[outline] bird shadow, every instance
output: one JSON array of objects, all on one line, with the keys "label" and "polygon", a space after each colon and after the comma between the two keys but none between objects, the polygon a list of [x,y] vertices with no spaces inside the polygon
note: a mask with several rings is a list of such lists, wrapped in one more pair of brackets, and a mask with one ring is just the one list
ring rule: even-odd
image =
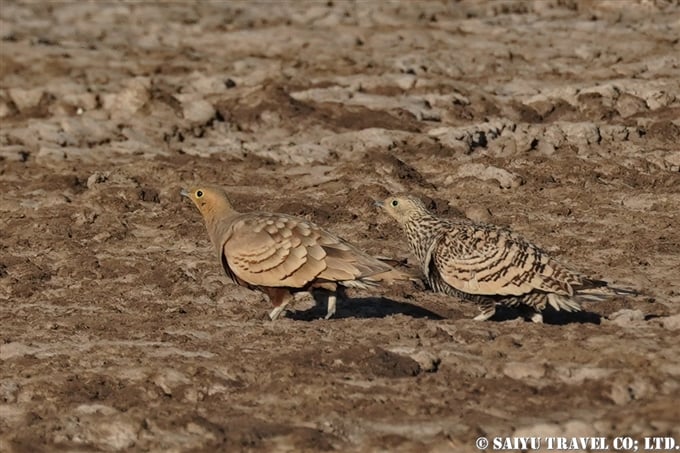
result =
[{"label": "bird shadow", "polygon": [[[601,324],[601,315],[592,312],[584,311],[572,312],[558,311],[548,305],[542,312],[544,324],[553,325],[584,324]],[[500,322],[514,320],[520,317],[527,319],[534,313],[533,310],[527,310],[505,307],[497,307],[497,311],[489,320]]]},{"label": "bird shadow", "polygon": [[[338,299],[336,306],[336,312],[332,319],[358,318],[359,319],[382,318],[400,314],[415,318],[440,320],[445,318],[436,313],[416,305],[404,302],[397,301],[383,297],[367,297],[365,298]],[[287,312],[286,317],[290,319],[304,321],[311,321],[324,318],[327,306],[325,300],[316,300],[315,306],[307,310]]]}]

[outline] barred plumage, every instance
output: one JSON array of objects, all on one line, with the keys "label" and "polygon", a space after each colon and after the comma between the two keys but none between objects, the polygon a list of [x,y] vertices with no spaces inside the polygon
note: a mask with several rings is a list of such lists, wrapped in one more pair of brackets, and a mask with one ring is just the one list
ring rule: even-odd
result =
[{"label": "barred plumage", "polygon": [[636,294],[632,291],[609,287],[607,282],[588,278],[566,267],[553,259],[545,252],[522,237],[506,229],[491,225],[475,223],[466,219],[441,219],[430,213],[419,199],[407,195],[390,197],[378,204],[404,228],[411,250],[418,259],[427,284],[433,291],[444,293],[479,304],[482,313],[474,319],[485,320],[493,316],[497,304],[511,307],[526,306],[534,310],[533,322],[542,322],[541,312],[549,304],[556,310],[581,311],[580,300],[601,300],[615,295]]}]

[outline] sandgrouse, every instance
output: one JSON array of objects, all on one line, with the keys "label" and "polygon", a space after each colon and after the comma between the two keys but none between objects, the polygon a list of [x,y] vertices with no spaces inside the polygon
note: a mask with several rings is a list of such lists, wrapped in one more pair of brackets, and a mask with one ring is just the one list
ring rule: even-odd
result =
[{"label": "sandgrouse", "polygon": [[181,191],[182,195],[191,199],[203,216],[209,236],[217,251],[219,259],[227,275],[237,284],[267,294],[275,308],[268,314],[272,320],[276,320],[292,298],[294,293],[303,291],[327,295],[327,320],[335,313],[337,296],[341,296],[343,287],[356,287],[365,289],[378,283],[411,278],[406,274],[383,262],[366,254],[347,242],[313,223],[301,218],[279,213],[260,212],[238,213],[232,206],[224,190],[214,186],[204,186]]},{"label": "sandgrouse", "polygon": [[419,199],[406,195],[398,195],[376,203],[400,224],[406,234],[410,248],[418,260],[427,284],[433,291],[440,292],[480,304],[481,313],[474,320],[486,320],[493,316],[497,305],[516,307],[524,306],[533,310],[531,320],[539,323],[543,320],[541,312],[549,303],[555,310],[581,311],[580,300],[601,300],[615,295],[636,294],[632,291],[609,287],[607,282],[591,279],[569,269],[556,261],[539,248],[513,232],[496,226],[476,223],[467,219],[441,219],[430,213]]}]

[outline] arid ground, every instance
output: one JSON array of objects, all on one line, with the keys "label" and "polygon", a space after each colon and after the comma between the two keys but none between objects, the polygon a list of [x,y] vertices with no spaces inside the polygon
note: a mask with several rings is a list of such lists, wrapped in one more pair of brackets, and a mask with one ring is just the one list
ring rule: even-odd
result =
[{"label": "arid ground", "polygon": [[[680,7],[676,1],[580,0],[411,2],[20,2],[0,1],[0,451],[450,451],[473,452],[479,436],[605,436],[611,444],[614,437],[680,436]],[[639,296],[585,304],[585,312],[571,317],[549,312],[543,325],[530,323],[508,311],[487,322],[475,322],[476,306],[408,284],[351,292],[332,319],[324,320],[325,309],[303,294],[280,321],[270,322],[265,296],[234,285],[223,273],[197,210],[178,190],[203,182],[224,185],[239,210],[273,210],[309,218],[373,254],[414,262],[398,226],[372,204],[393,191],[420,194],[441,216],[464,216],[513,228],[579,271],[640,292]]]}]

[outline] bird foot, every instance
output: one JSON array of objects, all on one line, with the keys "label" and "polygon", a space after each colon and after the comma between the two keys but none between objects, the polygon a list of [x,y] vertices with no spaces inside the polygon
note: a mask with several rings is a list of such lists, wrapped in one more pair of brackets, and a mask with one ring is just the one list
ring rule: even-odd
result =
[{"label": "bird foot", "polygon": [[273,309],[269,314],[269,318],[273,321],[277,319],[284,310],[286,305],[285,304],[281,304]]},{"label": "bird foot", "polygon": [[478,321],[485,321],[492,317],[495,313],[495,307],[494,309],[482,311],[479,315],[473,318],[473,320]]},{"label": "bird foot", "polygon": [[542,324],[543,322],[543,318],[542,314],[537,312],[537,313],[532,314],[532,315],[530,318],[531,321],[538,324]]}]

